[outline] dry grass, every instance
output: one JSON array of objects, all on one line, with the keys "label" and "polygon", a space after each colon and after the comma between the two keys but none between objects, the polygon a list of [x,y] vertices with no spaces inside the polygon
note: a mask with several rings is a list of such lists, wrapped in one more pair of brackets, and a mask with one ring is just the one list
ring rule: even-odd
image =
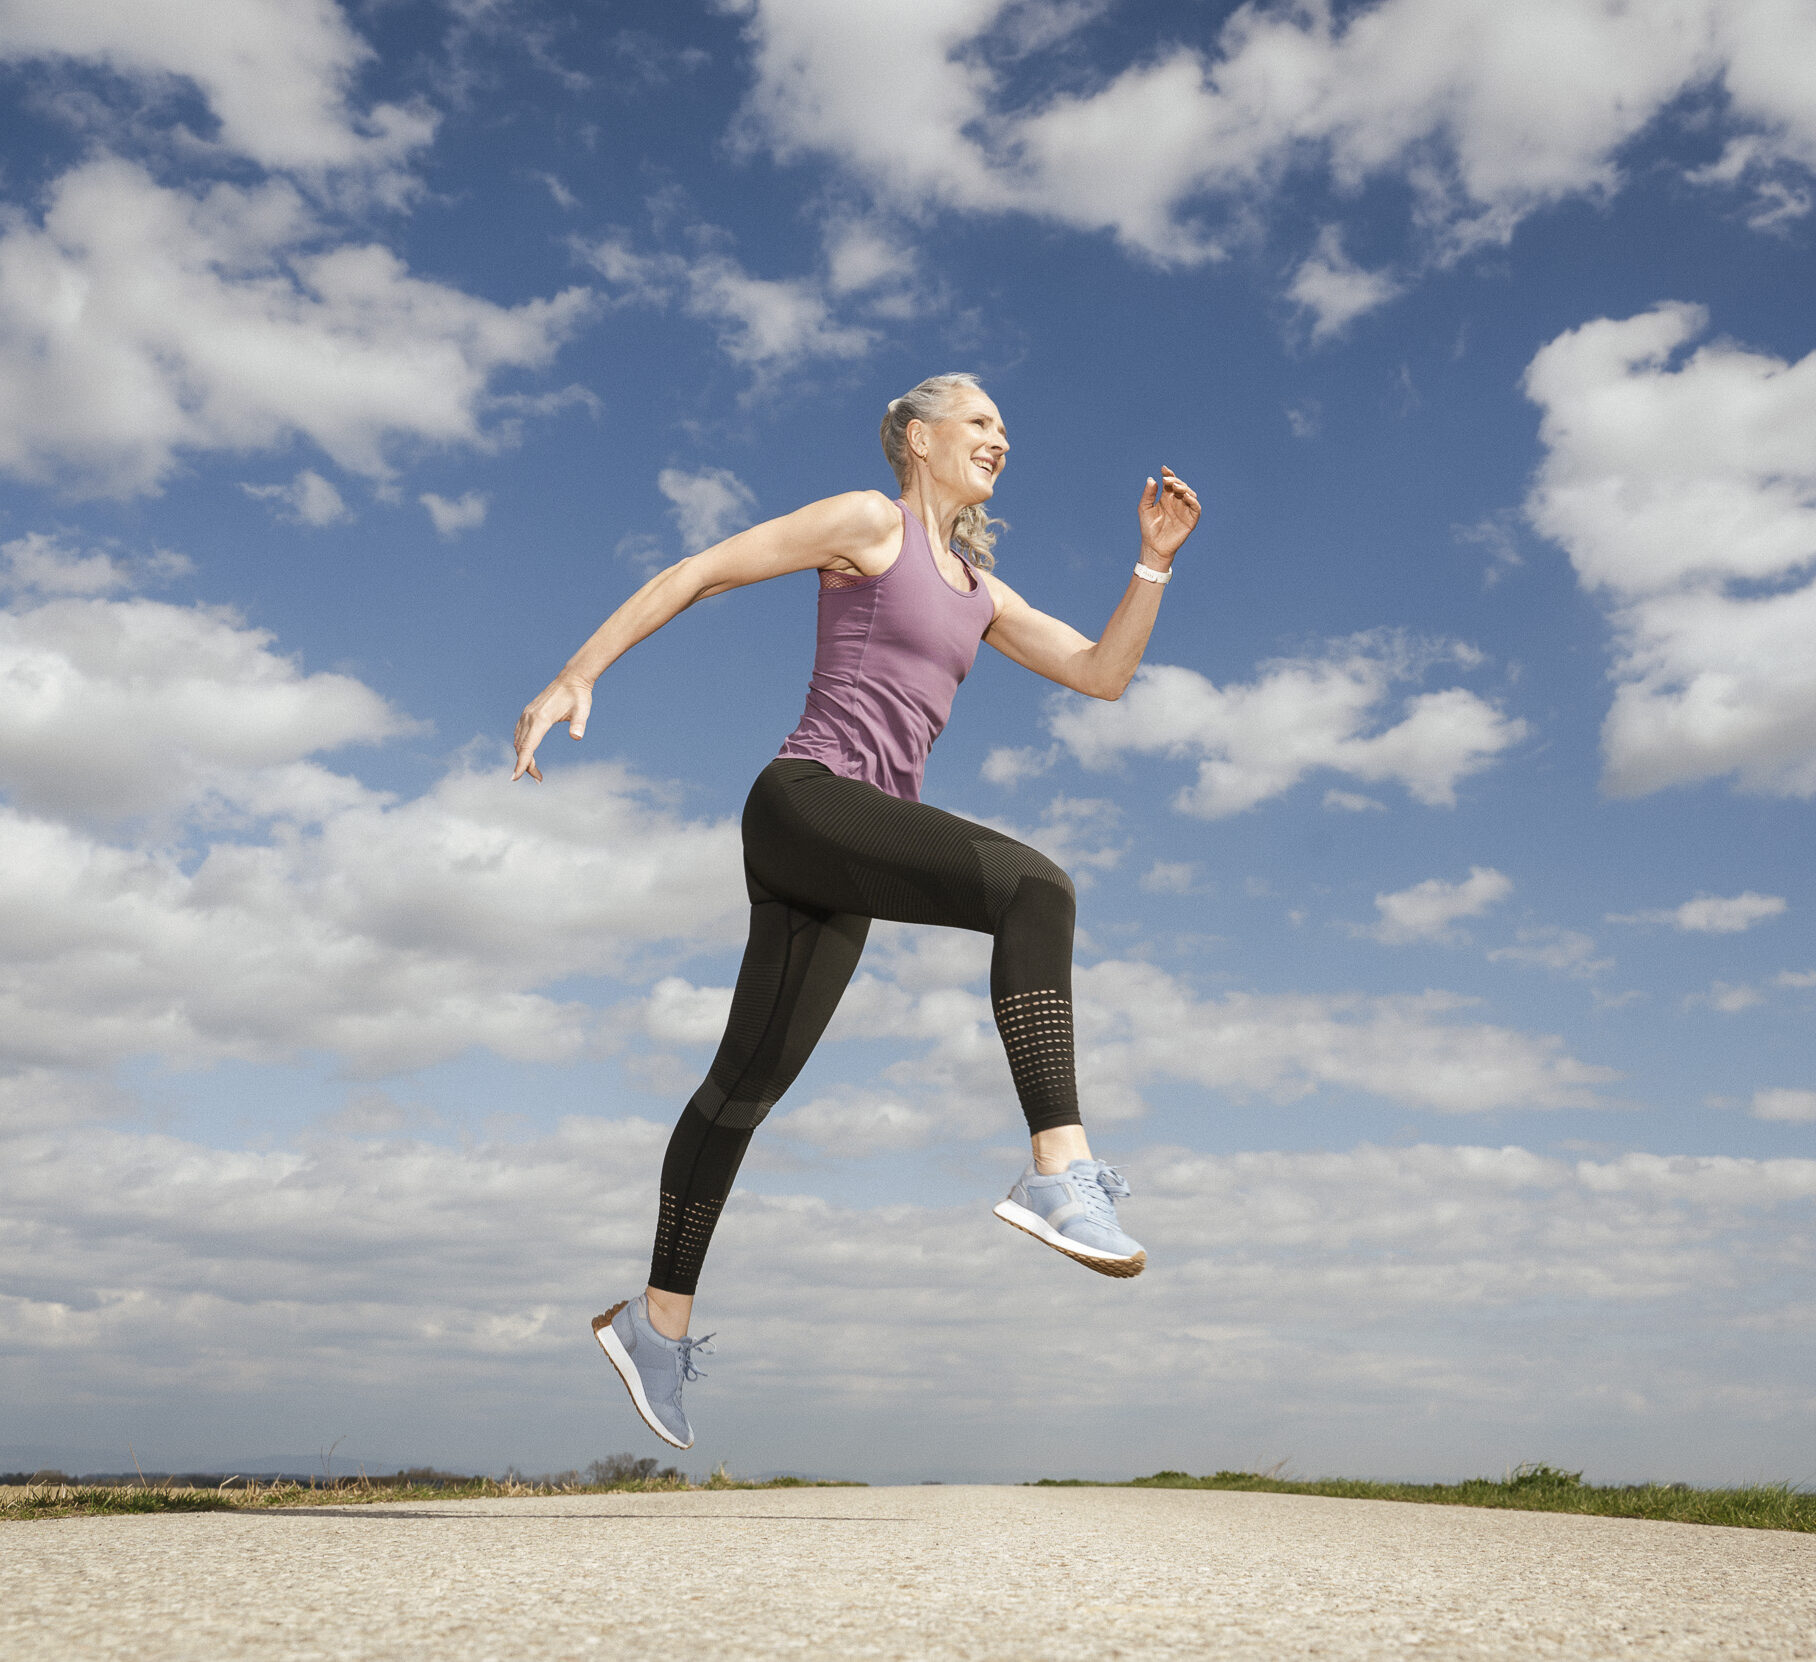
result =
[{"label": "dry grass", "polygon": [[48,1481],[0,1489],[0,1521],[112,1515],[358,1505],[405,1501],[517,1498],[614,1493],[673,1493],[706,1490],[739,1490],[862,1485],[784,1477],[759,1482],[735,1478],[720,1465],[702,1484],[693,1484],[676,1472],[595,1483],[573,1476],[553,1479],[461,1478],[422,1482],[361,1476],[305,1483],[288,1480],[270,1482],[233,1478],[212,1489],[166,1481],[111,1486]]}]

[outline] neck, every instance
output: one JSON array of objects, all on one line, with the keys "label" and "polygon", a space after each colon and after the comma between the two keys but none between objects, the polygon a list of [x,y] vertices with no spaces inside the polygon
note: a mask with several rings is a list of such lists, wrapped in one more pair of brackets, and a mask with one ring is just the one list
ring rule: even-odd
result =
[{"label": "neck", "polygon": [[968,504],[949,499],[929,476],[920,472],[902,492],[905,504],[927,531],[936,549],[949,548],[958,516]]}]

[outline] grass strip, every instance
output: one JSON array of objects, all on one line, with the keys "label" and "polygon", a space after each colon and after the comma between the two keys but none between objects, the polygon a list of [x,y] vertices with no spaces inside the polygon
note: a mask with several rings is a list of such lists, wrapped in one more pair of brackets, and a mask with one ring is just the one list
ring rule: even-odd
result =
[{"label": "grass strip", "polygon": [[1104,1486],[1256,1492],[1567,1513],[1761,1529],[1816,1532],[1816,1495],[1779,1482],[1727,1488],[1698,1488],[1676,1482],[1602,1486],[1582,1483],[1581,1475],[1540,1464],[1520,1467],[1500,1479],[1476,1478],[1453,1484],[1419,1484],[1346,1479],[1297,1480],[1266,1473],[1223,1471],[1200,1477],[1170,1470],[1116,1484],[1094,1484],[1082,1479],[1042,1479],[1037,1486]]},{"label": "grass strip", "polygon": [[663,1493],[865,1486],[851,1482],[783,1477],[758,1481],[737,1479],[720,1468],[699,1485],[680,1477],[655,1477],[604,1483],[555,1483],[484,1478],[438,1484],[399,1484],[353,1477],[320,1484],[245,1482],[235,1487],[201,1488],[177,1486],[34,1484],[0,1492],[0,1521],[136,1514],[225,1511],[453,1500],[620,1493]]}]

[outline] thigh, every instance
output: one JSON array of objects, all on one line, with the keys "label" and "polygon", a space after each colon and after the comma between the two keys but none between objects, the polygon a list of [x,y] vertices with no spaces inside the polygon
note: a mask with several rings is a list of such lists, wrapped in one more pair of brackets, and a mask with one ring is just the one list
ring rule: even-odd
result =
[{"label": "thigh", "polygon": [[784,758],[760,774],[745,810],[745,858],[754,898],[760,890],[831,911],[854,912],[895,921],[947,925],[993,933],[1024,877],[1035,877],[1071,892],[1065,873],[1046,856],[998,831],[925,804],[900,800],[871,786],[834,775],[820,764]]},{"label": "thigh", "polygon": [[734,991],[732,1007],[718,1053],[692,1106],[713,1123],[747,1131],[757,1125],[797,1077],[825,1029],[859,961],[870,922],[866,916],[810,910],[775,898],[753,903],[749,938]]}]

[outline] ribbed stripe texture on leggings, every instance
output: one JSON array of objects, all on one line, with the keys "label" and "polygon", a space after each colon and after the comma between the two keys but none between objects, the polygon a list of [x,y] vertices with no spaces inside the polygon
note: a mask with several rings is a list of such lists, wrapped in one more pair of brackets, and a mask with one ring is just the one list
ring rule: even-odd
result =
[{"label": "ribbed stripe texture on leggings", "polygon": [[1076,896],[1068,876],[1046,856],[988,827],[835,775],[821,763],[787,758],[771,763],[758,778],[745,807],[742,835],[752,923],[725,1033],[707,1077],[683,1111],[665,1155],[651,1285],[677,1294],[694,1292],[704,1254],[752,1132],[801,1071],[856,970],[871,918],[964,928],[994,936],[990,993],[1018,1097],[1031,1131],[1079,1122],[1073,1059],[1070,967]]}]

